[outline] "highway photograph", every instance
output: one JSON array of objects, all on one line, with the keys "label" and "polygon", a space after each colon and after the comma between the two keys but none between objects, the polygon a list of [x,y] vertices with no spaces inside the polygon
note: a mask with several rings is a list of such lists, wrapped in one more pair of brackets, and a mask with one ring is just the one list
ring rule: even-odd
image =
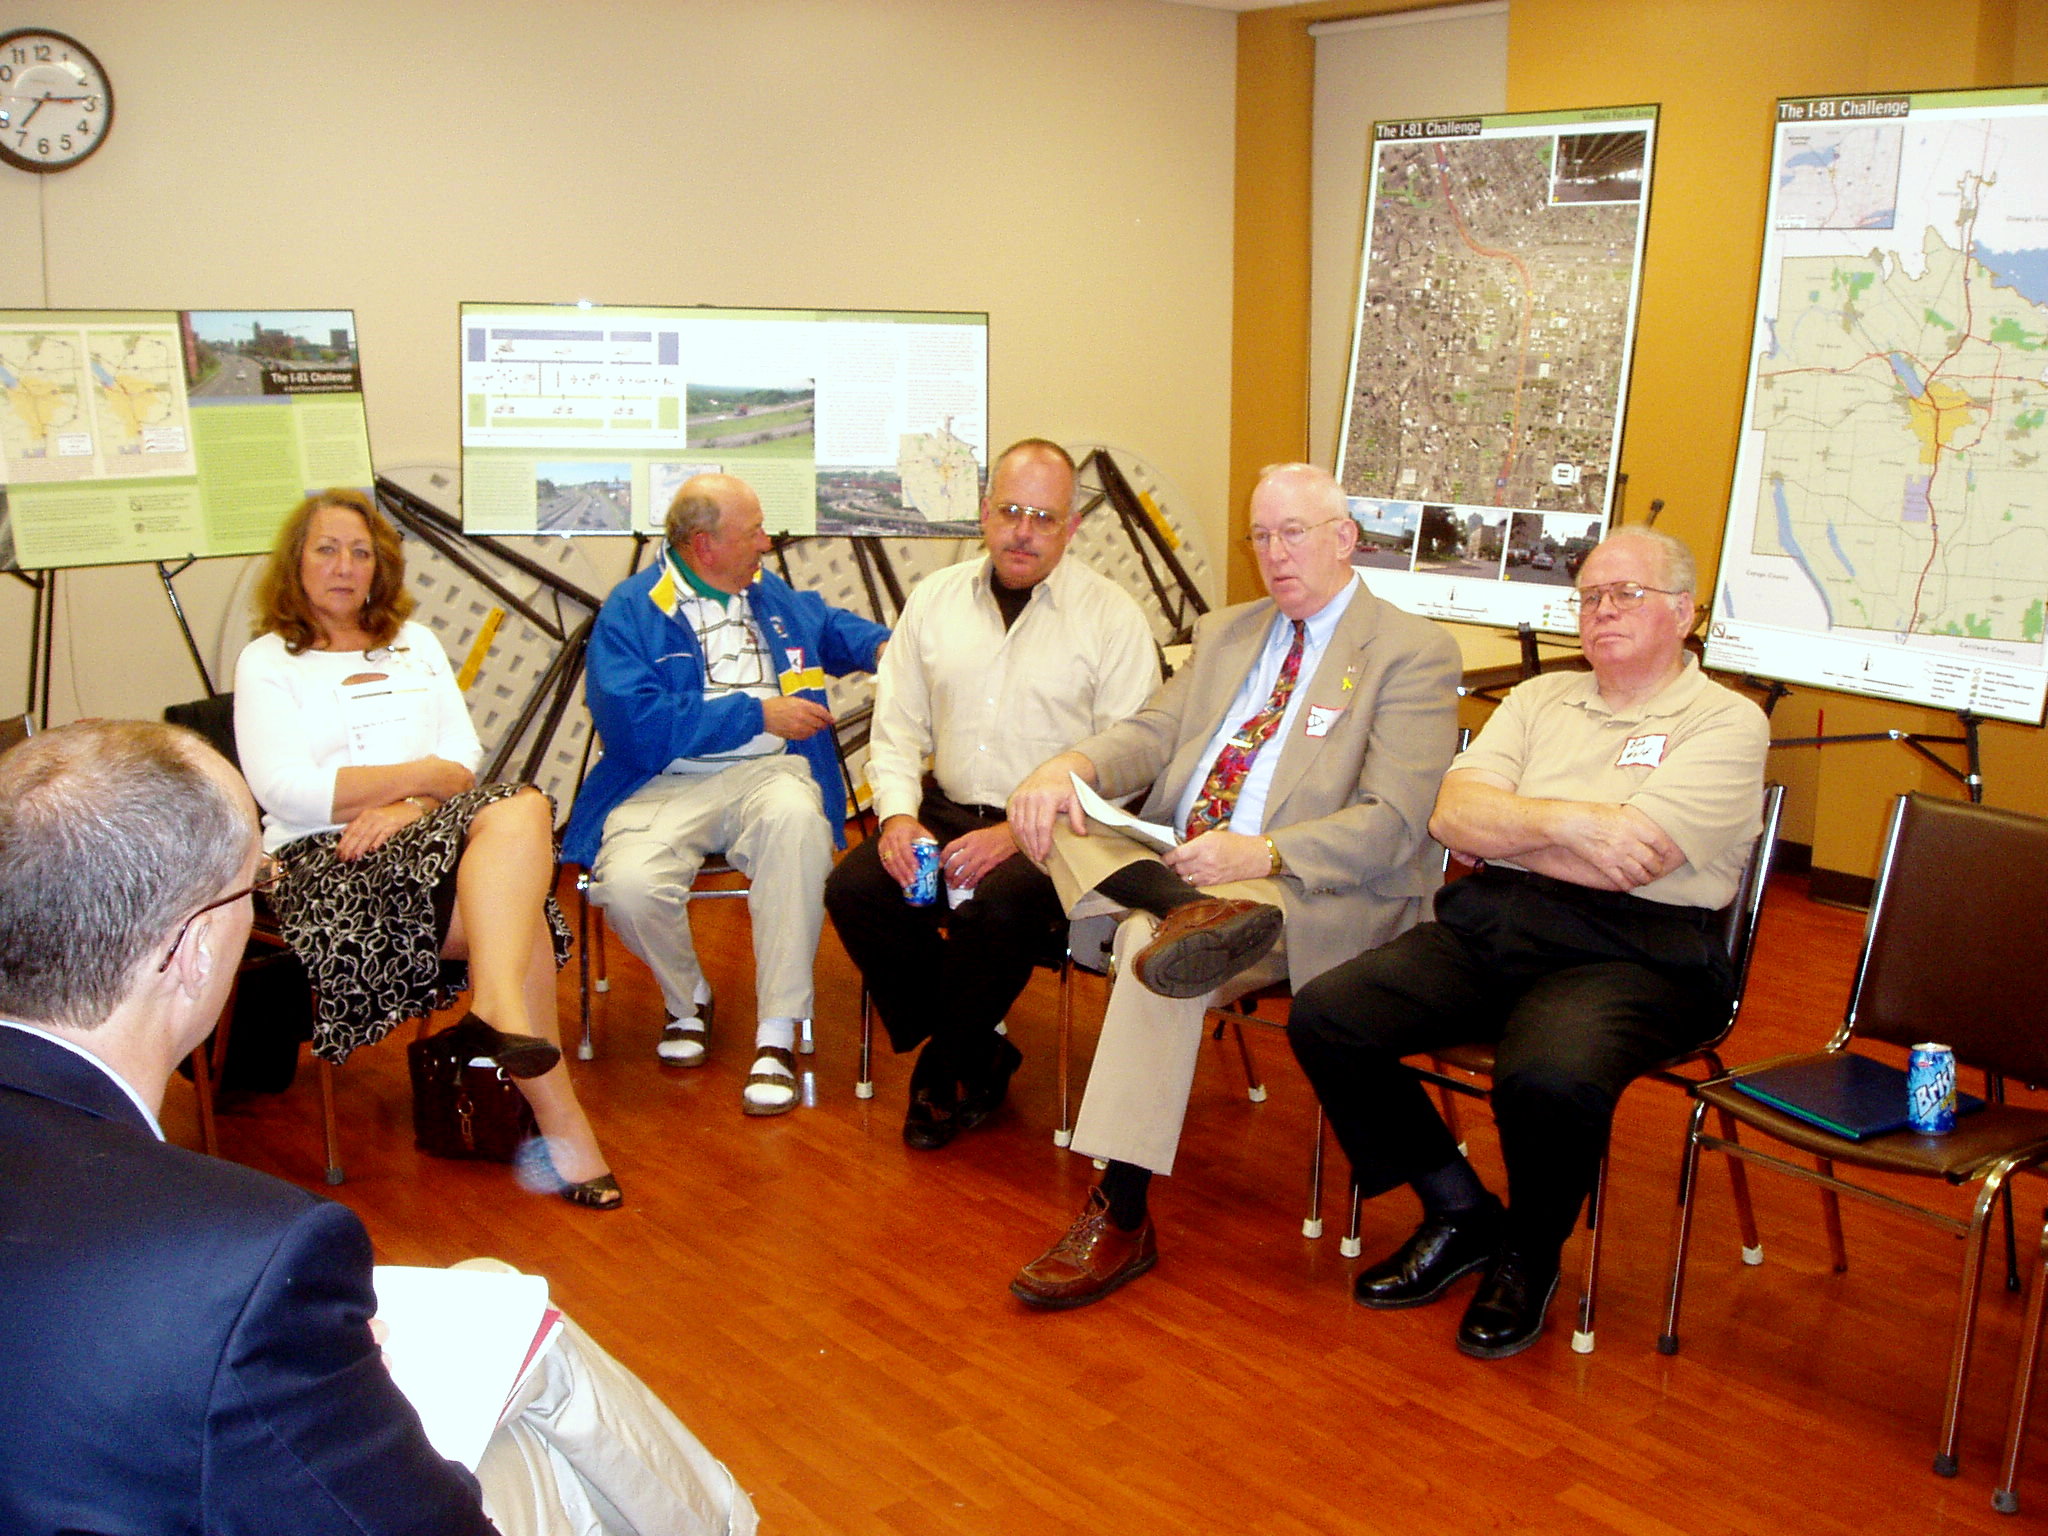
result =
[{"label": "highway photograph", "polygon": [[631,532],[631,465],[617,461],[542,462],[536,465],[536,531],[575,534],[623,534]]},{"label": "highway photograph", "polygon": [[815,431],[815,382],[808,379],[778,386],[690,384],[687,391],[687,444],[692,448],[738,448],[813,436]]},{"label": "highway photograph", "polygon": [[188,396],[195,398],[257,398],[267,394],[355,392],[361,388],[352,311],[338,311],[193,311],[184,315]]}]

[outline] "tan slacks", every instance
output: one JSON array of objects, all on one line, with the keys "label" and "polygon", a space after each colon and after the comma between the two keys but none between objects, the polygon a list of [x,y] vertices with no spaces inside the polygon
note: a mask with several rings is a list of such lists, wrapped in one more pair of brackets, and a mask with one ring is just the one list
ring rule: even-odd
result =
[{"label": "tan slacks", "polygon": [[[1045,866],[1070,917],[1121,912],[1114,947],[1116,974],[1074,1133],[1071,1149],[1088,1157],[1136,1164],[1159,1174],[1171,1174],[1194,1074],[1206,1010],[1287,976],[1284,936],[1267,957],[1206,997],[1172,1000],[1151,992],[1134,977],[1131,962],[1154,935],[1159,921],[1149,913],[1120,909],[1094,889],[1120,868],[1158,856],[1144,844],[1091,822],[1089,836],[1077,836],[1061,821]],[[1282,904],[1279,882],[1263,878],[1204,888],[1209,895]]]}]

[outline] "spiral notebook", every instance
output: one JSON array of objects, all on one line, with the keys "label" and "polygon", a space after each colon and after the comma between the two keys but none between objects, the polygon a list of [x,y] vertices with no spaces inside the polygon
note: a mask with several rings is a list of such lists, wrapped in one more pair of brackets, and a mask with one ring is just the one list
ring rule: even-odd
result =
[{"label": "spiral notebook", "polygon": [[[1840,1051],[1736,1076],[1733,1086],[1746,1094],[1820,1128],[1851,1140],[1862,1141],[1909,1127],[1907,1073],[1902,1069],[1850,1051]],[[1959,1117],[1983,1108],[1984,1099],[1958,1091],[1956,1111]]]}]

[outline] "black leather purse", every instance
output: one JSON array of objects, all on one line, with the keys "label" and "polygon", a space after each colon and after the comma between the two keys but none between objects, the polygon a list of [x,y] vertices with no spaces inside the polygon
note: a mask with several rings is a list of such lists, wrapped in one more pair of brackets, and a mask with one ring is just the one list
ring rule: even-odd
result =
[{"label": "black leather purse", "polygon": [[407,1049],[412,1088],[415,1138],[419,1151],[440,1157],[512,1162],[521,1146],[539,1132],[530,1106],[514,1081],[493,1064],[470,1065],[470,1054],[448,1043],[448,1031],[411,1042]]}]

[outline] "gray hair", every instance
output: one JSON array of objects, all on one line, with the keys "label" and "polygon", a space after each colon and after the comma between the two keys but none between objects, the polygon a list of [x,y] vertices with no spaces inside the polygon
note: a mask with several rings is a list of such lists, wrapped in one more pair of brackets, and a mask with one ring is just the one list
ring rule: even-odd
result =
[{"label": "gray hair", "polygon": [[707,491],[692,488],[694,480],[683,483],[666,512],[665,536],[671,547],[681,552],[696,533],[716,534],[724,511],[724,503]]},{"label": "gray hair", "polygon": [[1268,464],[1259,470],[1253,492],[1254,496],[1269,480],[1285,478],[1306,482],[1305,487],[1327,517],[1348,517],[1350,513],[1349,502],[1341,485],[1331,473],[1320,466],[1302,462]]},{"label": "gray hair", "polygon": [[202,764],[212,749],[193,731],[153,722],[89,720],[36,735],[0,756],[0,1016],[90,1029],[104,1021],[126,996],[138,969],[168,944],[172,928],[228,885],[248,857],[253,832],[247,815]]},{"label": "gray hair", "polygon": [[1619,540],[1633,540],[1649,545],[1660,553],[1664,573],[1660,583],[1667,589],[1697,596],[1697,574],[1694,556],[1686,544],[1674,536],[1646,525],[1625,525],[1611,529],[1601,541],[1603,546]]}]

